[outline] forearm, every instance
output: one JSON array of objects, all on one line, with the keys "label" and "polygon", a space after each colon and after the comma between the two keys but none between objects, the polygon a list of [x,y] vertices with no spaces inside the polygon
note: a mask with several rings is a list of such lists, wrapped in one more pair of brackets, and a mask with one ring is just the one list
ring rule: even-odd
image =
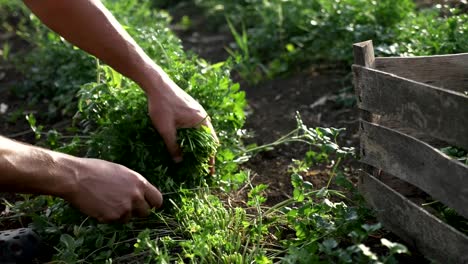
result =
[{"label": "forearm", "polygon": [[43,194],[48,194],[63,197],[67,192],[71,192],[76,184],[77,171],[79,166],[79,159],[68,155],[20,143],[0,136],[0,191],[5,192],[17,192]]},{"label": "forearm", "polygon": [[99,0],[75,0],[71,1],[57,0],[25,0],[26,5],[50,28],[62,36],[70,42],[100,59],[122,74],[128,77],[136,82],[148,93],[155,88],[155,83],[159,82],[158,78],[166,78],[162,71],[145,53]]}]

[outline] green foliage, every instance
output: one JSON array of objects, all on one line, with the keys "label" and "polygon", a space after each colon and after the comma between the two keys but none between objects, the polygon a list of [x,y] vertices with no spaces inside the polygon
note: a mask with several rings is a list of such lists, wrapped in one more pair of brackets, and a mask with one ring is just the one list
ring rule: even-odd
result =
[{"label": "green foliage", "polygon": [[423,55],[449,54],[454,53],[466,52],[468,45],[468,14],[457,14],[457,10],[452,10],[451,17],[440,17],[436,10],[428,10],[417,14],[411,14],[408,18],[398,25],[398,34],[395,40],[394,46],[398,53],[406,56]]},{"label": "green foliage", "polygon": [[216,263],[223,259],[236,259],[235,263],[241,263],[253,261],[251,256],[249,260],[246,254],[242,255],[237,253],[253,250],[256,251],[262,249],[256,249],[249,244],[249,228],[245,228],[249,224],[249,220],[244,209],[240,208],[224,208],[223,204],[218,197],[211,195],[205,195],[201,194],[201,196],[184,197],[183,206],[176,216],[184,229],[189,232],[189,239],[181,243],[182,249],[182,257],[197,262]]},{"label": "green foliage", "polygon": [[300,117],[299,113],[296,113],[297,128],[271,143],[260,146],[247,147],[242,154],[249,155],[257,153],[260,151],[270,150],[276,146],[293,142],[298,142],[306,144],[316,149],[306,153],[306,160],[310,163],[326,163],[332,161],[332,156],[337,159],[339,164],[341,159],[350,156],[354,153],[354,148],[344,147],[340,147],[337,143],[337,138],[340,132],[344,130],[344,128],[338,129],[333,127],[329,128],[318,127],[316,128],[310,128],[305,125]]},{"label": "green foliage", "polygon": [[[382,228],[379,223],[371,225],[367,224],[369,213],[366,209],[359,206],[349,206],[343,201],[334,203],[331,198],[342,197],[341,193],[330,189],[326,187],[319,190],[314,189],[313,184],[305,180],[299,173],[307,170],[308,162],[297,162],[291,169],[292,174],[291,178],[294,189],[291,205],[281,208],[285,213],[288,223],[295,232],[297,238],[283,242],[287,245],[288,251],[284,259],[284,263],[390,263],[395,262],[394,255],[408,253],[405,246],[397,243],[393,243],[385,239],[380,242],[390,249],[386,255],[376,254],[365,244],[370,235]],[[336,163],[332,172],[336,172],[337,165]]]},{"label": "green foliage", "polygon": [[152,0],[152,6],[156,8],[161,8],[166,9],[164,8],[169,8],[188,2],[190,2],[190,0]]},{"label": "green foliage", "polygon": [[436,214],[435,215],[445,222],[459,231],[463,233],[468,235],[468,219],[465,218],[456,212],[455,209],[449,207],[439,201],[433,201],[422,205],[425,206],[429,206],[436,210],[432,212],[436,212]]},{"label": "green foliage", "polygon": [[20,83],[16,85],[15,93],[22,98],[35,101],[44,100],[48,102],[49,108],[47,112],[42,117],[55,118],[65,115],[71,116],[75,111],[76,93],[81,85],[96,79],[96,59],[90,55],[78,49],[48,29],[34,16],[27,11],[21,3],[15,2],[14,8],[21,13],[17,19],[17,24],[11,30],[29,44],[33,46],[32,50],[23,55],[22,53],[12,57],[16,68],[20,73],[27,77]]},{"label": "green foliage", "polygon": [[447,147],[440,149],[441,151],[449,156],[454,158],[461,162],[462,162],[468,165],[468,151],[467,151],[463,149],[451,146],[450,146],[448,147]]},{"label": "green foliage", "polygon": [[208,159],[215,156],[218,145],[214,140],[210,132],[210,129],[205,126],[200,127],[202,128],[196,129],[191,128],[187,129],[179,129],[177,137],[178,138],[178,142],[184,154],[184,165],[185,171],[181,171],[179,174],[183,175],[185,177],[196,176],[190,172],[197,171],[202,171],[202,175],[207,175],[209,172],[209,167],[207,163]]},{"label": "green foliage", "polygon": [[[272,77],[293,71],[305,64],[313,62],[326,62],[330,63],[343,62],[349,64],[352,60],[352,44],[358,42],[370,39],[374,41],[378,55],[430,55],[448,53],[466,52],[467,42],[466,34],[467,16],[454,9],[442,11],[449,17],[441,17],[442,10],[425,10],[421,12],[415,10],[413,0],[384,0],[380,1],[362,0],[277,0],[273,1],[257,0],[230,1],[222,0],[195,0],[196,4],[204,9],[207,15],[214,17],[227,17],[232,32],[238,47],[237,58],[241,75],[249,81],[256,82],[265,77]],[[236,35],[240,28],[244,29],[248,39],[241,39]],[[246,56],[246,48],[250,53]]]},{"label": "green foliage", "polygon": [[8,61],[11,48],[10,44],[8,42],[4,42],[3,45],[3,46],[0,50],[0,54],[2,57],[4,61]]},{"label": "green foliage", "polygon": [[294,70],[295,66],[312,61],[350,61],[352,57],[351,44],[362,40],[371,39],[381,42],[389,41],[393,31],[398,23],[406,17],[413,9],[413,3],[409,0],[400,0],[396,1],[388,0],[380,1],[358,0],[327,1],[323,0],[267,1],[262,0],[244,1],[236,1],[213,0],[209,1],[196,1],[197,4],[207,9],[207,13],[212,15],[221,14],[225,15],[236,25],[245,25],[246,31],[249,37],[248,44],[251,59],[242,62],[242,64],[251,64],[255,67],[260,67],[264,75],[268,77]]},{"label": "green foliage", "polygon": [[440,213],[442,218],[445,222],[466,234],[468,234],[468,220],[456,212],[455,210],[444,205],[440,205],[438,209]]},{"label": "green foliage", "polygon": [[[39,91],[34,99],[53,98],[51,104],[57,99],[58,107],[68,106],[71,112],[78,109],[75,121],[83,131],[71,141],[63,140],[58,133],[50,133],[50,144],[62,151],[119,162],[141,173],[164,191],[168,200],[167,190],[173,191],[175,201],[180,199],[178,194],[182,185],[186,188],[204,186],[208,168],[208,159],[218,147],[205,126],[198,129],[179,129],[178,139],[184,153],[184,161],[180,164],[173,164],[161,138],[155,130],[148,115],[145,95],[138,86],[109,67],[100,63],[96,59],[73,47],[61,38],[41,26],[36,18],[31,16],[29,28],[19,32],[24,38],[37,45],[33,51],[22,58],[18,57],[16,63],[28,77],[26,82],[17,89],[18,93],[29,93]],[[106,1],[106,5],[147,53],[152,58],[167,72],[176,83],[200,102],[210,115],[222,145],[219,152],[225,154],[218,160],[219,170],[225,176],[236,172],[237,165],[232,161],[235,157],[229,149],[240,142],[237,130],[243,126],[245,98],[244,93],[239,91],[239,85],[232,82],[229,76],[229,61],[211,65],[203,60],[184,52],[178,38],[168,29],[170,18],[167,13],[150,9],[149,3],[143,5],[137,1]],[[111,225],[99,224],[70,208],[60,199],[52,199],[29,214],[34,220],[33,224],[43,237],[57,245],[55,259],[69,263],[80,261],[103,262],[112,257],[121,256],[132,252],[134,242],[139,231],[138,220],[126,225]],[[165,227],[171,216],[154,215],[143,224],[156,228]],[[34,116],[30,115],[28,120],[37,137],[44,135]],[[43,196],[25,204],[33,205],[36,201],[44,201]]]},{"label": "green foliage", "polygon": [[170,263],[178,262],[183,263],[251,263],[257,261],[264,263],[272,263],[265,255],[267,251],[263,244],[267,231],[263,229],[262,234],[258,234],[257,226],[252,223],[254,217],[248,214],[244,208],[238,207],[234,208],[230,207],[226,208],[224,203],[216,196],[212,194],[207,189],[194,193],[185,191],[179,204],[173,205],[178,209],[174,219],[179,223],[179,227],[173,233],[183,236],[175,238],[174,234],[170,237],[168,236],[153,240],[149,229],[140,233],[134,252],[149,250],[152,254],[148,255],[145,263],[154,263],[151,261]]},{"label": "green foliage", "polygon": [[25,5],[18,1],[0,0],[0,30],[3,32],[13,33],[17,29],[22,27],[25,23],[24,19],[29,13]]},{"label": "green foliage", "polygon": [[[338,146],[335,141],[341,130],[322,128],[309,128],[297,117],[298,128],[286,138],[282,138],[264,148],[260,146],[245,151],[256,152],[284,143],[297,141],[305,143],[311,146],[308,156],[302,161],[296,161],[290,170],[294,196],[271,207],[262,206],[266,200],[266,184],[252,185],[247,172],[239,181],[248,181],[244,188],[248,188],[246,207],[239,207],[229,204],[230,198],[221,200],[216,194],[223,194],[217,188],[199,187],[192,190],[181,188],[177,191],[175,199],[168,199],[172,206],[171,214],[153,213],[148,219],[134,220],[127,224],[99,224],[95,220],[84,217],[60,199],[42,196],[29,201],[19,202],[15,205],[10,205],[11,211],[32,216],[36,228],[46,240],[55,243],[56,250],[55,260],[70,263],[81,262],[102,263],[112,261],[124,261],[141,256],[138,262],[153,263],[172,263],[176,261],[183,263],[271,263],[275,262],[294,263],[380,263],[394,263],[394,255],[408,252],[403,245],[382,239],[382,246],[389,249],[375,254],[372,248],[366,245],[368,237],[380,229],[380,224],[369,224],[369,212],[359,205],[334,201],[345,197],[341,192],[325,187],[317,189],[301,175],[317,163],[331,167],[329,180],[340,179],[342,187],[350,184],[342,175],[342,165],[332,157],[345,158],[353,154],[353,149]],[[319,160],[307,158],[314,152],[314,157],[323,157]],[[197,136],[189,136],[196,141]]]}]

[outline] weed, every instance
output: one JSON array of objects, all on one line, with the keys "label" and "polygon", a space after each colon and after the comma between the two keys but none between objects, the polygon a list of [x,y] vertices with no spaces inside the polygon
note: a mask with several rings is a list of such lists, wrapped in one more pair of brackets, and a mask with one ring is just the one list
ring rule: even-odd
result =
[{"label": "weed", "polygon": [[451,146],[440,149],[442,152],[458,160],[459,161],[464,163],[468,165],[468,151],[467,151],[463,149]]}]

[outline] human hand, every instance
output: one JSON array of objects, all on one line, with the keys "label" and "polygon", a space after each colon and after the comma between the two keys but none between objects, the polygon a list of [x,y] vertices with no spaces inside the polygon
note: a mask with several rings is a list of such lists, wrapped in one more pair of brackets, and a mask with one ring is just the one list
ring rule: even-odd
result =
[{"label": "human hand", "polygon": [[[203,125],[209,128],[215,141],[218,142],[218,139],[209,117],[203,107],[194,99],[179,87],[162,71],[160,74],[161,77],[153,90],[146,89],[148,98],[148,102],[149,114],[155,127],[162,137],[175,163],[182,161],[182,155],[180,147],[177,143],[177,128],[188,128]],[[212,175],[214,172],[214,157],[211,157],[210,162]]]},{"label": "human hand", "polygon": [[163,200],[161,193],[141,175],[121,165],[97,159],[93,159],[79,158],[77,164],[77,175],[76,180],[71,192],[67,192],[64,196],[65,199],[89,216],[96,218],[101,222],[119,221],[126,222],[133,216],[144,217],[148,215],[150,208],[157,208],[161,207]]}]

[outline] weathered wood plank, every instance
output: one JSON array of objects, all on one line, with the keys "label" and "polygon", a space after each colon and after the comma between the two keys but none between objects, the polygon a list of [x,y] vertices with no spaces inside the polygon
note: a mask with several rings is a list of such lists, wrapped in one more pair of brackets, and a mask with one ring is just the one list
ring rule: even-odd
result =
[{"label": "weathered wood plank", "polygon": [[416,129],[433,137],[463,148],[468,149],[468,96],[457,92],[442,89],[413,81],[374,69],[366,68],[357,65],[353,65],[354,78],[356,89],[358,93],[358,107],[367,111],[381,115],[385,115],[387,119],[394,120],[398,120],[404,125]]},{"label": "weathered wood plank", "polygon": [[460,92],[468,91],[468,53],[464,53],[460,54],[444,55],[432,56],[376,58],[375,63],[375,68],[381,71],[391,73],[405,78],[443,88]]},{"label": "weathered wood plank", "polygon": [[354,62],[357,66],[358,65],[371,68],[374,68],[374,64],[375,60],[373,45],[372,40],[362,42],[353,44]]},{"label": "weathered wood plank", "polygon": [[430,214],[366,172],[361,171],[359,187],[366,200],[375,210],[378,218],[384,226],[399,236],[407,243],[415,247],[426,256],[442,263],[468,263],[468,237],[443,222]]},{"label": "weathered wood plank", "polygon": [[361,121],[361,162],[373,166],[391,174],[416,186],[443,203],[454,209],[460,214],[468,219],[468,166],[460,162],[449,157],[438,150],[423,142],[412,137],[388,128],[363,121]]}]

